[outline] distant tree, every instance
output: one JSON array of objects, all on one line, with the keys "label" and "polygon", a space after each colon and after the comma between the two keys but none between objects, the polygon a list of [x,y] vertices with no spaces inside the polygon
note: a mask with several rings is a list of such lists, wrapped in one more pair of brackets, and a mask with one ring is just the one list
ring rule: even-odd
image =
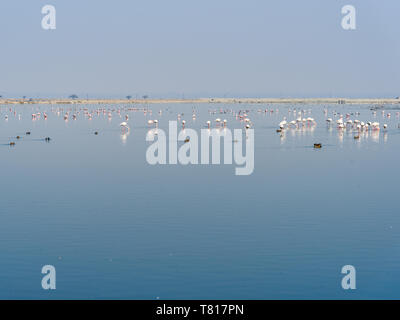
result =
[{"label": "distant tree", "polygon": [[143,99],[146,100],[148,97],[148,95],[143,95]]},{"label": "distant tree", "polygon": [[75,94],[73,94],[68,97],[71,99],[76,99],[79,97]]},{"label": "distant tree", "polygon": [[24,99],[26,99],[26,96],[21,97]]},{"label": "distant tree", "polygon": [[129,100],[133,97],[130,95],[129,95],[125,97],[127,98],[125,99]]}]

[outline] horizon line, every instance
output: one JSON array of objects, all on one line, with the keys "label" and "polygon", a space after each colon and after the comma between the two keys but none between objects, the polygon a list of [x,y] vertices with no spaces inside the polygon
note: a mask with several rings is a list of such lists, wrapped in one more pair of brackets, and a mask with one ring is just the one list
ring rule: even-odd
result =
[{"label": "horizon line", "polygon": [[341,97],[327,98],[323,97],[303,98],[291,98],[243,98],[239,97],[233,98],[207,97],[209,98],[158,98],[126,99],[95,99],[81,99],[77,97],[75,98],[39,98],[35,99],[31,98],[0,98],[0,104],[121,104],[125,103],[130,104],[169,103],[239,103],[261,104],[272,103],[308,103],[312,104],[321,103],[346,104],[400,104],[400,97],[392,98],[351,98]]}]

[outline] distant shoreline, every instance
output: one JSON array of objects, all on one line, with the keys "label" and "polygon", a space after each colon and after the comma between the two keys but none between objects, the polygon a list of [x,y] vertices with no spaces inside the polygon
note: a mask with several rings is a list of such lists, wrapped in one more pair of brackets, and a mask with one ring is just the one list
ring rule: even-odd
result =
[{"label": "distant shoreline", "polygon": [[177,103],[199,104],[203,103],[222,104],[370,104],[374,105],[391,104],[400,104],[400,99],[388,98],[378,98],[374,99],[364,98],[210,98],[188,99],[115,99],[33,99],[10,99],[0,98],[0,105],[37,104],[154,104]]}]

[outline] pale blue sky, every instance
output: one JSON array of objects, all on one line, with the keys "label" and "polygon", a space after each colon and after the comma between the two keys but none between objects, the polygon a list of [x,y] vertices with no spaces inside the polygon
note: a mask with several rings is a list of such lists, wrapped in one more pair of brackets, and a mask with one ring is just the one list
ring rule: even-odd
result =
[{"label": "pale blue sky", "polygon": [[[396,0],[269,0],[145,0],[141,1],[125,0],[106,1],[102,0],[1,0],[0,5],[0,64],[1,68],[0,93],[5,96],[67,96],[72,93],[92,97],[124,97],[128,94],[171,97],[228,96],[261,96],[270,97],[293,96],[349,96],[353,97],[400,96],[400,1]],[[41,28],[41,7],[46,4],[53,4],[57,10],[57,30],[47,32]],[[357,31],[346,31],[341,28],[341,7],[347,4],[353,4],[357,10]]]}]

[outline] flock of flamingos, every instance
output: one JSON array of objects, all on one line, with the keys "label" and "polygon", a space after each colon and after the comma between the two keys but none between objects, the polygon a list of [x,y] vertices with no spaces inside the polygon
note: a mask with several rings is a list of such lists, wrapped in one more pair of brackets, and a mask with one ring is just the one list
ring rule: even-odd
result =
[{"label": "flock of flamingos", "polygon": [[[147,120],[147,126],[153,128],[158,128],[159,120],[152,117],[153,112],[148,106],[138,107],[131,106],[127,107],[119,106],[90,108],[83,106],[68,107],[50,106],[50,112],[67,122],[71,120],[75,122],[80,116],[90,121],[95,117],[107,117],[110,121],[113,117],[117,117],[123,120],[119,125],[123,133],[129,132],[130,128],[129,121],[130,114],[136,112],[142,112]],[[337,130],[342,131],[350,131],[354,133],[354,138],[359,139],[361,133],[372,131],[376,133],[381,129],[381,125],[377,120],[377,111],[373,108],[370,109],[373,120],[359,120],[360,112],[346,113],[340,113],[326,107],[322,109],[324,114],[327,127],[332,128],[336,126]],[[208,120],[204,123],[204,127],[209,129],[216,128],[226,128],[228,124],[227,119],[221,119],[222,117],[229,116],[247,130],[253,127],[254,125],[251,119],[261,114],[279,114],[279,109],[270,107],[268,108],[255,110],[250,108],[238,110],[230,109],[208,109],[209,117],[215,120]],[[285,108],[286,116],[277,124],[276,131],[282,135],[289,130],[312,130],[317,126],[317,122],[310,116],[313,110],[298,108]],[[5,122],[11,117],[21,120],[22,116],[19,107],[2,107],[0,111],[3,115]],[[37,106],[35,112],[31,114],[32,121],[37,121],[42,119],[46,121],[50,118],[48,114]],[[382,119],[389,120],[393,115],[389,112],[385,111],[382,105],[380,109]],[[187,121],[183,119],[184,113],[178,113],[176,116],[183,130]],[[164,111],[159,109],[158,113],[160,119],[163,112],[172,112],[167,107]],[[193,108],[191,114],[192,121],[196,119],[196,109]],[[382,126],[385,133],[388,128],[386,121]],[[400,111],[396,111],[395,115],[398,120],[400,115]],[[15,141],[11,141],[8,145],[15,146]],[[50,137],[45,137],[44,141],[51,141]],[[314,147],[321,148],[321,144],[315,144]],[[22,137],[16,136],[17,141]],[[30,135],[29,130],[25,134]],[[150,117],[154,119],[147,119]]]}]

